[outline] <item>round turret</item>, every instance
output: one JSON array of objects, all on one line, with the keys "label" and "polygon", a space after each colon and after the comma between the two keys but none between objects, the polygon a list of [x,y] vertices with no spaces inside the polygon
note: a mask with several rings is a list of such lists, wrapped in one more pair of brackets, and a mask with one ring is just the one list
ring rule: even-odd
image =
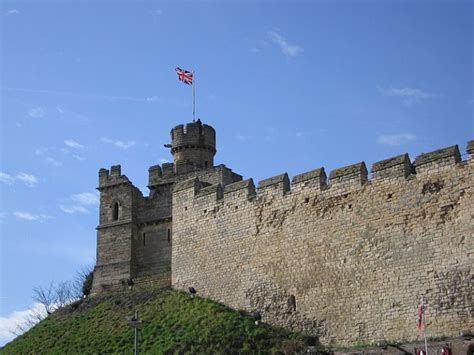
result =
[{"label": "round turret", "polygon": [[191,165],[197,168],[204,168],[213,167],[213,159],[216,152],[215,135],[215,131],[213,127],[202,123],[199,119],[197,122],[189,123],[185,125],[178,125],[171,130],[171,138],[172,142],[171,147],[171,152],[173,156],[176,168],[180,164]]}]

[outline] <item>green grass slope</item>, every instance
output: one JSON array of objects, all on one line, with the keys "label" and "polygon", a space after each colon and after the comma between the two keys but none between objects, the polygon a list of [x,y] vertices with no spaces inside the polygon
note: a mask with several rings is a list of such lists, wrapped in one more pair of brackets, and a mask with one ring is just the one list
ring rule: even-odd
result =
[{"label": "green grass slope", "polygon": [[24,334],[6,345],[0,352],[2,354],[131,354],[133,347],[133,332],[124,317],[131,316],[136,310],[145,324],[140,333],[139,349],[141,354],[291,354],[305,349],[311,340],[301,335],[279,329],[275,329],[263,324],[255,325],[254,320],[250,317],[221,305],[198,297],[192,299],[185,293],[169,290],[146,291],[117,294],[93,298],[57,311]]}]

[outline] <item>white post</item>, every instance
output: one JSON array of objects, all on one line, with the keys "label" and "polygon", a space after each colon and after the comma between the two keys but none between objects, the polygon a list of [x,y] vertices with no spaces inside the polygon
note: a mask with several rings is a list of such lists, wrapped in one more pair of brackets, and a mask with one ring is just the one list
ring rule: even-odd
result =
[{"label": "white post", "polygon": [[[136,326],[134,329],[134,355],[138,355],[138,329]],[[135,312],[135,318],[138,322],[138,312]]]},{"label": "white post", "polygon": [[195,122],[195,75],[193,70],[192,75],[192,96],[193,114],[193,122]]},{"label": "white post", "polygon": [[425,355],[428,355],[427,341],[425,327],[425,322],[426,310],[424,301],[423,296],[422,296],[421,300],[423,309],[422,320],[423,333],[425,346]]}]

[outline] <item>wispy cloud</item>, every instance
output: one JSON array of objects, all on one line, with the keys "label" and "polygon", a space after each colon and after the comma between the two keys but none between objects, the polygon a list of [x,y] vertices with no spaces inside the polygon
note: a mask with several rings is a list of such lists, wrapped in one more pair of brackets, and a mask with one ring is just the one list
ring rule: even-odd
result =
[{"label": "wispy cloud", "polygon": [[282,36],[282,35],[275,31],[269,31],[268,34],[273,43],[277,45],[280,49],[283,54],[288,57],[294,57],[298,56],[302,51],[303,53],[303,47],[302,47],[298,45],[288,43],[288,42],[285,37]]},{"label": "wispy cloud", "polygon": [[160,164],[169,163],[169,160],[165,158],[160,158],[159,161]]},{"label": "wispy cloud", "polygon": [[6,14],[9,15],[16,15],[20,14],[20,11],[17,9],[10,9],[6,11]]},{"label": "wispy cloud", "polygon": [[0,173],[0,182],[9,185],[13,185],[13,184],[15,181],[14,177],[9,174],[8,174],[1,172]]},{"label": "wispy cloud", "polygon": [[110,144],[118,148],[123,149],[128,149],[134,146],[135,146],[136,142],[134,141],[123,141],[109,138],[103,137],[102,136],[101,141],[104,143]]},{"label": "wispy cloud", "polygon": [[40,118],[44,117],[45,113],[45,109],[41,107],[35,107],[37,108],[33,108],[28,111],[28,115],[33,118]]},{"label": "wispy cloud", "polygon": [[44,214],[33,214],[29,212],[21,211],[17,211],[13,212],[13,214],[17,219],[29,221],[34,221],[43,222],[47,220],[51,219],[54,217]]},{"label": "wispy cloud", "polygon": [[241,141],[247,141],[251,139],[253,137],[243,134],[239,134],[235,136],[236,138],[237,139]]},{"label": "wispy cloud", "polygon": [[40,319],[46,317],[44,306],[39,303],[34,303],[29,309],[20,311],[16,311],[12,313],[5,317],[0,317],[0,344],[3,344],[12,340],[16,337],[16,334],[19,334],[27,330],[33,326]]},{"label": "wispy cloud", "polygon": [[19,172],[15,177],[15,179],[19,181],[24,183],[25,185],[29,187],[33,187],[37,185],[38,183],[38,179],[33,175],[22,172]]},{"label": "wispy cloud", "polygon": [[58,167],[62,166],[63,164],[62,162],[52,157],[48,156],[46,158],[45,156],[45,161],[49,164]]},{"label": "wispy cloud", "polygon": [[72,157],[77,160],[80,161],[84,161],[87,159],[84,157],[79,155],[73,154],[72,153]]},{"label": "wispy cloud", "polygon": [[380,135],[377,139],[377,143],[385,145],[394,146],[399,146],[415,140],[416,140],[416,135],[409,133],[401,133],[403,134],[385,135]]},{"label": "wispy cloud", "polygon": [[[34,153],[35,155],[43,158],[45,162],[53,166],[58,167],[62,166],[64,160],[68,160],[70,156],[71,157],[78,161],[82,161],[86,160],[86,157],[73,153],[68,149],[63,147],[58,149],[54,147],[41,147],[36,149]],[[67,147],[76,150],[76,151],[85,148],[85,146],[71,139],[69,140],[65,140],[64,143]]]},{"label": "wispy cloud", "polygon": [[20,182],[29,187],[34,187],[38,184],[38,180],[34,175],[25,173],[24,172],[20,172],[15,175],[11,175],[3,172],[0,172],[0,182],[8,185],[12,185],[16,183],[16,182]]},{"label": "wispy cloud", "polygon": [[66,213],[71,214],[79,213],[88,214],[89,212],[84,206],[76,205],[60,205],[59,207],[62,211]]},{"label": "wispy cloud", "polygon": [[71,148],[78,149],[83,149],[84,147],[85,146],[81,144],[76,141],[75,141],[71,139],[67,139],[69,140],[65,140],[64,143],[65,145]]},{"label": "wispy cloud", "polygon": [[43,94],[48,94],[70,96],[85,98],[103,100],[119,101],[140,102],[157,102],[162,100],[157,96],[136,97],[130,96],[101,95],[95,94],[85,94],[63,91],[50,90],[36,89],[20,88],[2,87],[0,91],[10,91],[23,92]]},{"label": "wispy cloud", "polygon": [[379,88],[380,93],[385,96],[396,97],[401,98],[404,104],[412,104],[424,99],[427,99],[439,97],[440,95],[424,91],[420,89],[407,87],[401,88],[397,88],[391,87],[389,88]]},{"label": "wispy cloud", "polygon": [[81,122],[88,121],[89,117],[88,116],[66,108],[62,106],[58,106],[55,108],[57,113],[59,113],[61,119],[63,119]]},{"label": "wispy cloud", "polygon": [[55,148],[51,148],[41,147],[42,148],[37,148],[34,153],[35,155],[43,158],[45,162],[53,166],[59,167],[63,165],[63,163],[57,159],[52,157],[51,153],[55,154],[53,153],[57,150]]},{"label": "wispy cloud", "polygon": [[89,212],[88,208],[100,205],[99,204],[99,197],[97,193],[83,192],[85,193],[74,194],[70,196],[70,197],[66,199],[64,204],[60,204],[59,207],[63,212],[70,214],[80,213],[84,214],[88,214]]}]

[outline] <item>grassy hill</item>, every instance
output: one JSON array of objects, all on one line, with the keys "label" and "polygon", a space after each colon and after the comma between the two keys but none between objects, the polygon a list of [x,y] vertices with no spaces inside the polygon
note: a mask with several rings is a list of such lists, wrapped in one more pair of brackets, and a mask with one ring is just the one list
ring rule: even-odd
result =
[{"label": "grassy hill", "polygon": [[261,324],[255,325],[253,318],[219,304],[197,297],[192,299],[185,293],[169,290],[149,290],[140,292],[136,291],[92,298],[57,311],[24,334],[6,345],[0,352],[4,354],[131,354],[133,347],[133,332],[124,317],[131,316],[136,310],[145,324],[140,334],[140,354],[266,354],[270,353],[291,354],[304,350],[313,340],[304,336]]}]

